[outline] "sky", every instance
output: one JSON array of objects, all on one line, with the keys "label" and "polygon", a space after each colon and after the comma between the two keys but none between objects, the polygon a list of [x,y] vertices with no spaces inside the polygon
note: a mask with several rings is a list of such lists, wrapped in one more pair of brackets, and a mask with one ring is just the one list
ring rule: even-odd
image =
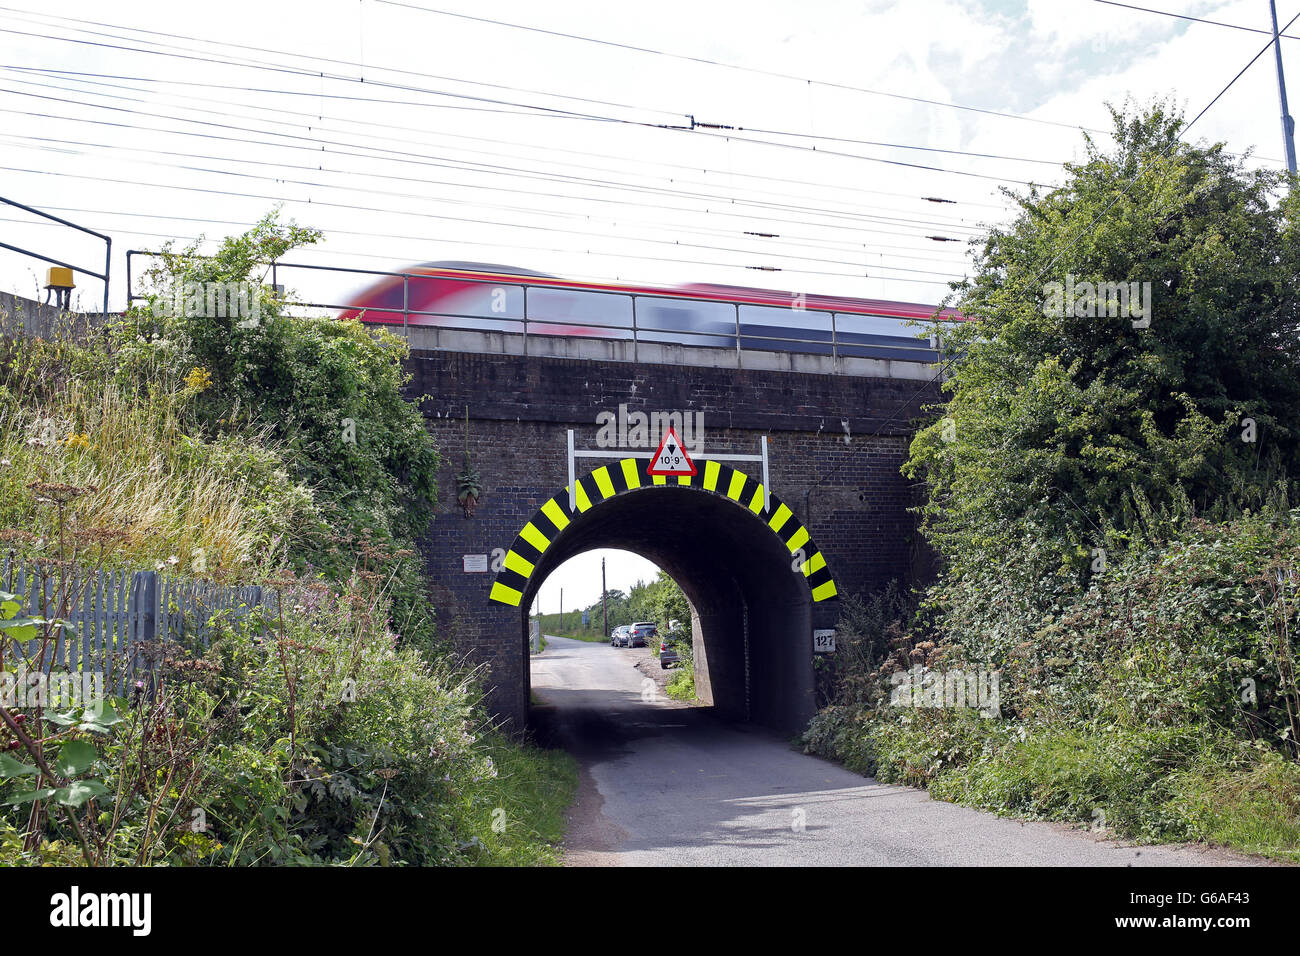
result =
[{"label": "sky", "polygon": [[[1059,182],[1063,163],[1084,157],[1084,131],[1106,146],[1107,105],[1165,97],[1195,117],[1269,40],[1261,34],[1083,0],[845,0],[613,3],[505,0],[227,0],[223,3],[14,1],[0,9],[0,196],[64,217],[112,238],[110,307],[126,302],[125,251],[235,234],[271,211],[325,233],[319,245],[292,254],[295,263],[382,270],[444,260],[505,264],[560,276],[657,285],[712,283],[936,303],[968,269],[968,242],[1007,217],[1006,191]],[[1283,154],[1275,64],[1270,50],[1194,125],[1192,141],[1223,141],[1255,165],[1278,168]],[[0,205],[0,240],[94,271],[103,270],[104,241]],[[363,275],[283,269],[279,278],[305,301],[337,304],[366,281]],[[1144,6],[1267,30],[1268,3],[1148,1]],[[584,604],[599,596],[588,555],[552,575],[541,593],[545,607],[558,606],[558,587]],[[0,249],[0,289],[40,298],[44,263]],[[74,305],[97,308],[104,290],[98,279],[80,275]],[[1299,20],[1281,50],[1300,97]],[[622,588],[654,572],[619,559]],[[1300,12],[1300,0],[1279,3],[1281,25]]]},{"label": "sky", "polygon": [[658,569],[652,562],[632,552],[614,549],[596,549],[573,557],[550,575],[538,593],[532,609],[536,613],[554,614],[561,610],[561,596],[564,612],[585,609],[600,599],[601,559],[606,558],[605,572],[607,587],[628,593],[632,586],[640,582],[651,582],[656,580]]}]

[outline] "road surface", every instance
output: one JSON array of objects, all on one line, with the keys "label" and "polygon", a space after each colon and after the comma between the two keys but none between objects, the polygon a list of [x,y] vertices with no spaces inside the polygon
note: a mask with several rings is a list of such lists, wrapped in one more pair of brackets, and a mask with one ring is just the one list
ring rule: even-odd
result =
[{"label": "road surface", "polygon": [[926,792],[867,779],[820,758],[798,753],[787,740],[758,729],[724,723],[705,708],[670,701],[657,692],[644,701],[645,677],[632,663],[647,653],[549,636],[545,651],[531,660],[535,719],[544,738],[576,755],[582,767],[582,785],[571,815],[565,862],[571,865],[1046,865],[1101,866],[1216,865],[1254,862],[1227,852],[1192,846],[1130,847],[1103,839],[1099,835],[1054,824],[1021,822],[930,799]]}]

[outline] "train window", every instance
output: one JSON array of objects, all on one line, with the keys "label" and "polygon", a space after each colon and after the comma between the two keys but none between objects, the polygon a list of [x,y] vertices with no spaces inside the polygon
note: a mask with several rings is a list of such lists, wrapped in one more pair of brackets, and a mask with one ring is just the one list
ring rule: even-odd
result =
[{"label": "train window", "polygon": [[912,326],[908,318],[850,313],[836,313],[837,353],[849,357],[857,357],[895,359],[907,361],[934,362],[937,354],[929,349],[928,340],[917,335],[924,332],[924,326]]},{"label": "train window", "polygon": [[793,351],[831,354],[831,313],[823,311],[782,306],[740,305],[741,348],[774,351]]},{"label": "train window", "polygon": [[412,302],[420,302],[419,308],[450,318],[465,318],[518,321],[523,318],[524,292],[521,287],[505,283],[475,282],[460,280],[411,278],[411,296]]},{"label": "train window", "polygon": [[639,338],[645,341],[681,344],[685,346],[734,348],[736,326],[734,305],[724,302],[668,298],[638,297],[636,301],[636,318]]},{"label": "train window", "polygon": [[588,335],[604,337],[626,337],[619,333],[625,328],[630,336],[632,313],[632,298],[626,294],[597,292],[588,290],[544,287],[530,287],[528,291],[527,312],[529,333],[567,335]]},{"label": "train window", "polygon": [[898,317],[837,312],[835,316],[837,332],[899,338],[914,340],[919,329],[908,324],[910,320]]}]

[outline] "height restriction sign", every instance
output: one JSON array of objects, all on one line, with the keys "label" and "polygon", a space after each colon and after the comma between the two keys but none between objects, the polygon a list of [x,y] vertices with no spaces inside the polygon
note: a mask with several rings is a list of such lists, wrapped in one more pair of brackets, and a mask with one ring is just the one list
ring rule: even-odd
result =
[{"label": "height restriction sign", "polygon": [[680,475],[697,475],[696,467],[685,450],[674,428],[670,427],[663,438],[646,472],[651,475],[667,476]]}]

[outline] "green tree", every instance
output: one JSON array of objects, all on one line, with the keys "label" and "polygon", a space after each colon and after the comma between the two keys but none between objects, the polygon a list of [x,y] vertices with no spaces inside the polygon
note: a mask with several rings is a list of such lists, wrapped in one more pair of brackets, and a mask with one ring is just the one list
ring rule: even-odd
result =
[{"label": "green tree", "polygon": [[[1104,151],[1089,138],[1085,163],[1067,166],[1067,181],[1059,188],[1013,196],[1021,211],[1009,228],[993,230],[977,253],[974,276],[958,290],[956,305],[974,321],[947,336],[946,347],[961,357],[950,366],[945,416],[916,434],[905,472],[927,483],[926,531],[946,560],[951,577],[1018,574],[1030,592],[1049,574],[1064,586],[1079,586],[1101,557],[1163,519],[1193,512],[1222,518],[1261,504],[1282,479],[1295,476],[1300,436],[1300,310],[1295,297],[1300,261],[1293,194],[1278,195],[1285,176],[1247,168],[1219,145],[1195,146],[1177,140],[1183,117],[1158,103],[1143,112],[1113,110],[1116,145]],[[1060,301],[1059,286],[1083,283],[1150,283],[1149,327],[1106,302]]]},{"label": "green tree", "polygon": [[[404,399],[406,346],[397,336],[358,323],[290,316],[286,302],[262,283],[271,263],[297,248],[317,242],[321,233],[279,221],[272,213],[243,235],[226,239],[213,256],[199,256],[196,244],[176,252],[166,250],[152,276],[155,295],[132,318],[169,345],[165,359],[177,375],[201,368],[210,378],[194,404],[201,423],[213,431],[243,427],[263,428],[293,454],[303,480],[326,493],[329,500],[345,510],[344,524],[376,534],[412,538],[426,528],[436,496],[437,455],[417,406]],[[250,289],[257,306],[252,318],[241,312],[177,309],[189,288],[210,286]]]},{"label": "green tree", "polygon": [[662,630],[667,630],[670,621],[676,620],[689,627],[690,615],[689,604],[683,591],[667,573],[660,569],[654,582],[638,582],[631,590],[628,603],[635,621],[655,621]]},{"label": "green tree", "polygon": [[[134,310],[124,322],[119,375],[145,387],[159,375],[184,382],[193,392],[191,425],[210,436],[257,433],[282,452],[296,479],[311,488],[327,525],[293,542],[292,556],[298,572],[328,571],[333,578],[348,573],[356,561],[389,579],[396,631],[425,643],[433,637],[433,617],[411,542],[427,528],[436,502],[438,455],[417,403],[406,400],[405,342],[384,330],[330,318],[294,316],[286,300],[263,282],[272,263],[296,248],[316,242],[321,233],[283,222],[273,212],[243,235],[226,239],[213,256],[201,256],[195,244],[179,251],[166,250],[149,276],[153,289],[147,306]],[[186,308],[192,290],[210,288],[244,293],[238,309]]]}]

